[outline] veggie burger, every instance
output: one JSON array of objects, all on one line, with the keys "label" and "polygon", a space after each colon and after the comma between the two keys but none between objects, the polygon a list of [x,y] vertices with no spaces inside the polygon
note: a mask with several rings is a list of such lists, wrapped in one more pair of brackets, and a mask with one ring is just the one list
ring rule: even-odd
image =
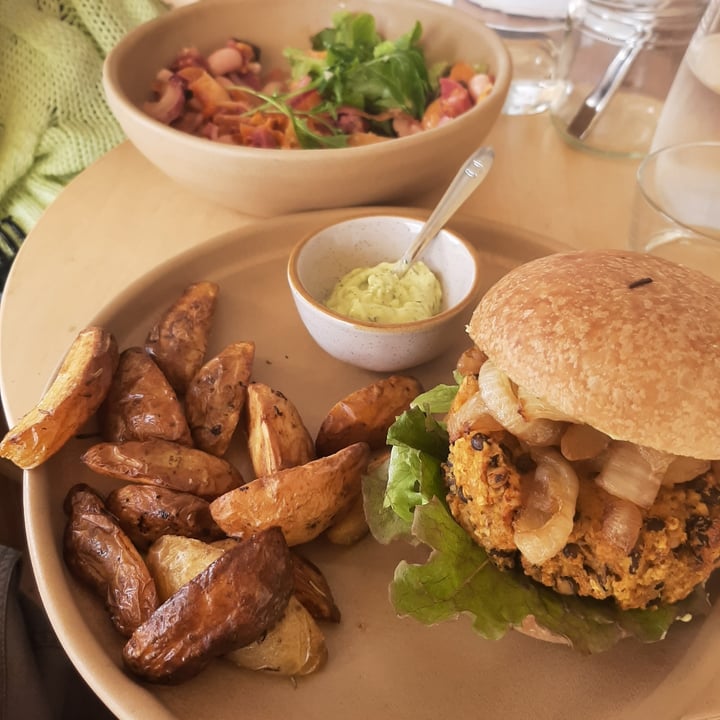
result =
[{"label": "veggie burger", "polygon": [[704,585],[720,561],[720,285],[700,273],[649,255],[610,250],[561,253],[532,261],[503,276],[482,298],[466,330],[474,344],[458,362],[455,385],[440,386],[417,398],[412,409],[398,419],[388,435],[393,448],[385,484],[369,477],[365,490],[373,533],[381,542],[405,535],[434,548],[424,565],[400,564],[390,589],[397,611],[430,623],[469,612],[479,633],[495,639],[512,627],[544,639],[563,640],[588,653],[605,649],[629,634],[646,641],[662,639],[673,621],[701,612],[707,601]]}]

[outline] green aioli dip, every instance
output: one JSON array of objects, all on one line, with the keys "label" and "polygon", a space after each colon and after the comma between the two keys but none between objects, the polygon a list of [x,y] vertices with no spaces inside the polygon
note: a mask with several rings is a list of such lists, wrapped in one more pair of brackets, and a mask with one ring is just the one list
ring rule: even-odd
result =
[{"label": "green aioli dip", "polygon": [[409,322],[428,318],[441,312],[442,288],[438,279],[421,260],[412,264],[401,278],[393,271],[394,263],[384,262],[372,267],[354,269],[341,278],[325,302],[326,306],[339,314],[354,320],[384,324]]}]

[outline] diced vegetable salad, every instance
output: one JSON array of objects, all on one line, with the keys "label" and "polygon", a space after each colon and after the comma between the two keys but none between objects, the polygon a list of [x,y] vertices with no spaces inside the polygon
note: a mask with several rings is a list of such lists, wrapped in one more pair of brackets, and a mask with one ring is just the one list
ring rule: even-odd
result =
[{"label": "diced vegetable salad", "polygon": [[247,41],[232,38],[205,56],[193,47],[181,49],[171,63],[157,73],[152,89],[153,97],[143,107],[153,118],[185,132],[219,142],[255,147],[280,148],[325,148],[355,146],[409,135],[437,127],[468,111],[492,91],[493,79],[486,67],[476,67],[460,60],[428,65],[421,42],[422,28],[420,23],[394,41],[381,37],[372,14],[341,12],[333,16],[333,24],[311,37],[309,49],[287,48],[283,51],[289,67],[268,69],[262,65],[261,49]]}]

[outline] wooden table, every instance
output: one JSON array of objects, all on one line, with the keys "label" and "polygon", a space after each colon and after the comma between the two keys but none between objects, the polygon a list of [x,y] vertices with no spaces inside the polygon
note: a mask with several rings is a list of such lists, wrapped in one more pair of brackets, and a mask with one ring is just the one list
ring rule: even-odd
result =
[{"label": "wooden table", "polygon": [[[251,222],[255,219],[212,204],[179,188],[144,159],[128,142],[107,154],[70,183],[33,229],[16,259],[0,305],[0,386],[7,419],[11,424],[36,402],[62,353],[79,329],[108,301],[139,276],[170,257],[227,230]],[[566,146],[552,125],[549,114],[530,116],[502,116],[487,140],[497,150],[494,167],[484,185],[462,208],[462,212],[537,232],[579,248],[622,247],[626,241],[637,162],[598,157]],[[433,192],[417,199],[416,207],[431,207],[445,188],[440,186]]]}]

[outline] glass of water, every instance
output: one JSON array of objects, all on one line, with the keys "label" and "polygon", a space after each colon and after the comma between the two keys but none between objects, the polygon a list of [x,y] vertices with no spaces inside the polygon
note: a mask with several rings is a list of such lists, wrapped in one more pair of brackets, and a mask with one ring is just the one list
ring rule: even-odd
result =
[{"label": "glass of water", "polygon": [[651,149],[655,150],[667,145],[693,141],[707,140],[720,141],[720,0],[710,0],[705,13],[693,35],[677,74],[673,82],[659,118]]},{"label": "glass of water", "polygon": [[632,249],[649,252],[702,271],[720,281],[720,142],[695,142],[667,146],[648,155],[639,166],[636,191],[631,222],[629,245]]}]

